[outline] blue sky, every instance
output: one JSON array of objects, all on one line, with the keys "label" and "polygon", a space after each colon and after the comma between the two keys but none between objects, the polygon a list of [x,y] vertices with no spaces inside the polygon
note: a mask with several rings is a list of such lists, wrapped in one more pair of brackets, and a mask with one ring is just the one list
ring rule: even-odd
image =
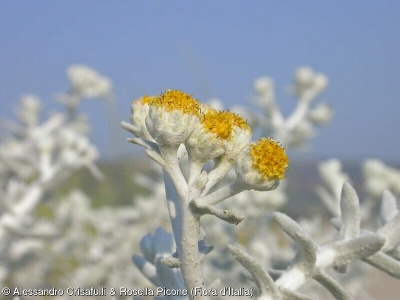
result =
[{"label": "blue sky", "polygon": [[114,104],[92,101],[85,102],[83,108],[93,123],[93,139],[104,155],[113,156],[130,151],[134,146],[126,147],[124,139],[127,135],[118,127],[119,120],[128,119],[130,101],[144,94],[158,94],[167,88],[180,89],[192,94],[201,101],[215,96],[222,99],[227,107],[236,104],[247,105],[254,79],[267,74],[275,79],[278,103],[287,114],[295,105],[294,98],[284,92],[297,66],[306,65],[329,76],[330,86],[320,99],[335,108],[335,117],[329,126],[320,130],[318,136],[312,143],[311,151],[300,156],[306,158],[317,157],[328,158],[361,159],[372,157],[399,162],[400,136],[399,132],[400,122],[400,55],[400,2],[396,1],[91,1],[70,1],[0,1],[0,119],[10,118],[14,107],[22,94],[30,93],[39,96],[51,110],[59,107],[51,101],[55,94],[69,88],[64,72],[70,64],[81,63],[90,66],[112,79],[117,100]]}]

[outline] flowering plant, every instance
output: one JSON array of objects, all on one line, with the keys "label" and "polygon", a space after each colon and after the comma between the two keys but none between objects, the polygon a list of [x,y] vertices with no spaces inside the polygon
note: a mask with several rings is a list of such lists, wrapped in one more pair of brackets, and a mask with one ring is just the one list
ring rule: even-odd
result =
[{"label": "flowering plant", "polygon": [[[145,96],[131,103],[131,122],[121,125],[136,136],[127,140],[145,148],[149,157],[162,166],[161,180],[146,177],[146,173],[136,172],[134,182],[152,192],[147,194],[135,193],[132,206],[92,208],[90,199],[76,187],[65,196],[62,186],[81,169],[88,168],[96,178],[105,178],[95,163],[98,153],[88,136],[89,125],[78,109],[84,98],[111,98],[111,81],[91,68],[77,64],[68,69],[71,86],[67,93],[59,95],[57,101],[64,103],[64,111],[54,113],[44,120],[41,101],[33,96],[24,96],[16,111],[18,122],[7,122],[0,139],[0,281],[3,285],[29,287],[57,286],[61,291],[73,286],[92,291],[93,298],[111,287],[145,287],[147,283],[139,271],[158,288],[154,299],[186,299],[189,295],[196,299],[243,296],[255,296],[265,299],[323,299],[327,290],[337,299],[370,299],[365,284],[370,272],[378,269],[395,278],[400,278],[400,215],[398,203],[400,171],[373,158],[362,165],[364,196],[361,201],[351,184],[353,178],[344,172],[338,159],[320,163],[318,167],[322,183],[316,189],[317,194],[333,218],[330,223],[324,221],[323,214],[314,214],[306,219],[295,219],[278,211],[291,194],[301,198],[300,194],[293,193],[291,179],[284,180],[289,162],[283,146],[297,149],[308,145],[316,126],[328,123],[333,113],[326,104],[309,105],[326,88],[327,80],[324,75],[303,67],[297,71],[291,90],[299,100],[293,113],[284,118],[274,100],[272,82],[264,77],[255,82],[257,105],[264,108],[262,116],[242,108],[238,114],[213,108],[180,91],[168,90],[158,96]],[[160,228],[142,237],[142,232],[154,229],[156,223],[165,225],[166,211],[159,210],[157,200],[164,197],[164,186],[173,235]],[[128,263],[136,243],[141,238],[139,248],[143,255],[133,255],[133,261],[138,270]],[[280,141],[265,137],[251,143],[252,132],[259,131]],[[119,289],[121,298],[132,297]],[[313,282],[318,283],[326,289],[318,289]],[[142,290],[150,293],[154,290],[147,287]],[[294,241],[284,239],[284,232]],[[58,299],[70,299],[66,294]],[[376,267],[367,269],[365,263]],[[379,205],[381,214],[375,215]]]},{"label": "flowering plant", "polygon": [[[229,223],[236,224],[245,218],[232,211],[220,209],[215,205],[245,190],[274,190],[285,176],[285,172],[288,166],[288,159],[282,146],[271,138],[262,138],[256,143],[250,143],[251,135],[251,128],[241,117],[228,111],[217,111],[205,104],[201,104],[190,95],[177,90],[168,90],[159,96],[146,96],[132,102],[131,124],[123,122],[122,126],[137,137],[128,140],[146,148],[147,155],[161,165],[164,171],[164,176],[168,207],[177,250],[175,255],[163,260],[164,264],[181,269],[184,281],[188,290],[198,287],[205,288],[200,262],[211,249],[205,242],[205,237],[201,234],[200,217],[207,214],[213,215]],[[233,167],[236,172],[236,179],[224,186],[213,190],[216,185]],[[189,169],[186,177],[178,162],[186,154],[188,155]],[[214,160],[214,166],[209,170],[205,171],[205,163]],[[203,299],[202,295],[193,297],[197,299]]]}]

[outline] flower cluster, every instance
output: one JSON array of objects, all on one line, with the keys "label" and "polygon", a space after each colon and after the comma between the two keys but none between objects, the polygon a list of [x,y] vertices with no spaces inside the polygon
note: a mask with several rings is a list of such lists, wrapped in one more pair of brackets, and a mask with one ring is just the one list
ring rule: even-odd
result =
[{"label": "flower cluster", "polygon": [[[131,103],[131,123],[122,122],[122,126],[137,137],[128,139],[128,141],[145,147],[147,155],[163,167],[167,201],[177,252],[170,257],[162,260],[164,264],[172,268],[180,268],[188,291],[194,287],[204,287],[202,271],[199,265],[204,256],[213,249],[206,244],[204,235],[200,229],[200,217],[207,214],[215,216],[233,225],[240,222],[245,218],[231,211],[217,207],[215,205],[245,190],[274,190],[278,185],[280,180],[284,178],[288,163],[285,149],[271,138],[264,138],[255,143],[250,143],[252,131],[247,122],[238,115],[228,111],[218,111],[179,90],[168,90],[158,96],[144,96]],[[235,166],[236,178],[224,186],[215,189],[216,184]],[[187,155],[190,170],[184,173],[180,161]],[[210,170],[206,169],[205,163],[214,160],[214,165]],[[201,296],[194,299],[203,299]]]},{"label": "flower cluster", "polygon": [[124,127],[143,140],[151,142],[156,142],[159,148],[172,148],[177,149],[181,144],[185,145],[190,161],[203,164],[209,160],[217,158],[221,159],[232,167],[232,163],[236,160],[238,175],[243,177],[244,181],[248,183],[255,188],[259,187],[260,182],[280,180],[284,178],[286,169],[288,165],[288,160],[283,148],[271,138],[267,139],[261,139],[258,143],[249,144],[251,137],[251,128],[240,116],[229,111],[217,111],[205,104],[200,103],[190,95],[178,90],[168,90],[159,96],[145,96],[132,102],[131,107],[131,124],[123,123]]}]

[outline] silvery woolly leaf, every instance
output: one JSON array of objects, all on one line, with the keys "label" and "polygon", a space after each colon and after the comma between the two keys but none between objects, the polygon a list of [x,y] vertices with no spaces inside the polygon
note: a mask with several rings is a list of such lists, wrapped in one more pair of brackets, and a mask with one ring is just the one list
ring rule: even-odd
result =
[{"label": "silvery woolly leaf", "polygon": [[148,233],[141,239],[140,243],[140,247],[141,251],[147,260],[151,262],[152,263],[154,263],[155,255],[154,249],[153,238],[150,233]]},{"label": "silvery woolly leaf", "polygon": [[365,258],[364,261],[387,273],[392,276],[400,279],[400,261],[397,260],[382,252],[378,252],[372,256]]},{"label": "silvery woolly leaf", "polygon": [[386,242],[382,250],[384,252],[386,252],[394,250],[400,243],[400,213],[399,213],[393,218],[376,232],[380,234],[386,238]]},{"label": "silvery woolly leaf", "polygon": [[333,278],[327,274],[322,272],[313,277],[315,278],[314,279],[326,288],[336,299],[341,300],[352,300],[353,298],[348,292],[344,290],[342,286]]},{"label": "silvery woolly leaf", "polygon": [[343,188],[342,193],[340,205],[341,209],[341,220],[342,224],[341,229],[341,234],[345,240],[349,239],[354,238],[360,235],[360,222],[359,199],[357,194],[354,188],[347,182],[343,184]]},{"label": "silvery woolly leaf", "polygon": [[171,254],[175,251],[175,245],[173,236],[160,227],[158,227],[155,232],[153,236],[154,249],[156,257],[160,255],[165,256],[167,256]]},{"label": "silvery woolly leaf", "polygon": [[385,243],[385,239],[379,234],[369,233],[350,240],[340,241],[330,244],[326,246],[321,249],[323,251],[329,252],[332,259],[331,265],[338,266],[345,265],[355,260],[362,259],[370,256],[374,254],[380,250]]},{"label": "silvery woolly leaf", "polygon": [[133,262],[143,275],[149,280],[156,286],[159,286],[156,269],[154,265],[141,256],[137,255],[133,255],[132,260]]},{"label": "silvery woolly leaf", "polygon": [[277,222],[284,232],[288,234],[292,239],[296,241],[298,247],[297,258],[296,256],[297,262],[301,263],[306,272],[312,272],[315,266],[316,261],[317,257],[318,246],[309,235],[309,234],[302,229],[299,224],[285,214],[276,212],[273,215],[274,220]]},{"label": "silvery woolly leaf", "polygon": [[228,248],[234,258],[241,264],[242,264],[245,269],[249,271],[261,294],[267,294],[273,296],[278,296],[279,293],[274,281],[269,275],[269,274],[265,272],[259,263],[253,258],[245,252],[239,248],[228,244]]},{"label": "silvery woolly leaf", "polygon": [[384,224],[385,224],[392,220],[399,212],[396,199],[392,193],[388,190],[383,191],[382,201],[380,215],[381,220],[383,225]]},{"label": "silvery woolly leaf", "polygon": [[211,252],[214,248],[214,246],[210,245],[207,244],[205,239],[201,239],[198,243],[198,246],[199,252],[205,255],[206,255]]},{"label": "silvery woolly leaf", "polygon": [[[164,287],[168,289],[173,289],[175,290],[184,289],[185,287],[182,275],[180,269],[173,269],[165,265],[161,262],[161,259],[157,259],[156,264],[156,269],[159,285],[157,286],[162,287]],[[175,297],[177,298],[172,297],[167,299],[181,299],[181,297]]]}]

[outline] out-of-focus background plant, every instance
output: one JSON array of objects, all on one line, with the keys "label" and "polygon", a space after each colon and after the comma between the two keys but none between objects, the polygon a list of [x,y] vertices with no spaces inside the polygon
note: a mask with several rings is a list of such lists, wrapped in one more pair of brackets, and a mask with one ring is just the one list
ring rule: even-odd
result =
[{"label": "out-of-focus background plant", "polygon": [[[390,230],[382,227],[397,218],[400,189],[400,170],[397,108],[400,95],[396,81],[400,43],[394,36],[400,28],[400,22],[395,13],[400,7],[397,3],[373,4],[332,4],[328,7],[316,3],[283,5],[278,3],[232,4],[170,2],[132,3],[92,3],[88,2],[22,3],[1,2],[0,7],[0,38],[3,42],[0,51],[0,250],[0,285],[29,288],[114,287],[140,288],[170,284],[157,275],[160,268],[157,253],[174,251],[170,236],[157,227],[170,231],[161,169],[134,147],[125,142],[124,131],[118,127],[121,120],[127,120],[131,101],[143,95],[159,94],[169,88],[180,88],[218,109],[230,109],[245,118],[252,127],[255,137],[272,136],[286,147],[291,162],[286,178],[275,192],[249,191],[236,196],[223,208],[235,209],[247,218],[236,227],[206,216],[202,221],[208,243],[215,246],[203,262],[208,285],[244,287],[254,285],[240,263],[228,252],[227,244],[238,246],[261,263],[262,267],[274,278],[289,265],[298,248],[281,232],[288,223],[272,212],[280,211],[291,217],[320,245],[347,238],[339,228],[342,221],[343,183],[350,182],[360,197],[360,228],[386,236]],[[364,263],[357,262],[337,267],[332,274],[357,299],[397,299],[400,286],[392,277]],[[317,299],[331,297],[325,290],[309,281],[300,291]],[[399,249],[395,242],[384,246],[379,255],[399,260]]]}]

